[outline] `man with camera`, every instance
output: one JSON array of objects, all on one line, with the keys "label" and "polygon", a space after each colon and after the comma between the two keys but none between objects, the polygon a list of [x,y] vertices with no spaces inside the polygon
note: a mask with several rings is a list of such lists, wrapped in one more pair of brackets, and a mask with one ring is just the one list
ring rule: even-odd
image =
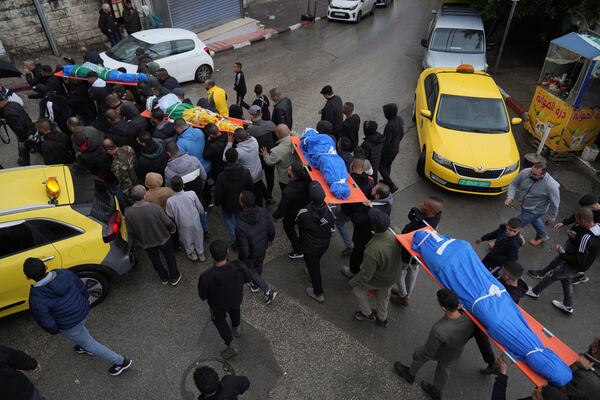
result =
[{"label": "man with camera", "polygon": [[27,113],[22,106],[15,102],[9,101],[5,97],[0,95],[0,118],[4,119],[6,123],[16,135],[18,139],[18,158],[17,162],[19,166],[26,166],[30,165],[30,154],[33,144],[32,137],[36,134],[36,129],[32,121]]}]

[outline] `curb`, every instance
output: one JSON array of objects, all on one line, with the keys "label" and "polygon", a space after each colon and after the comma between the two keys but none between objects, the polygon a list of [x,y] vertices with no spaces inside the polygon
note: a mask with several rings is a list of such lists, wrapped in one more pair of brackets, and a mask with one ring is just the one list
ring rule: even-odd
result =
[{"label": "curb", "polygon": [[210,50],[210,55],[213,56],[225,52],[238,49],[252,45],[252,44],[268,40],[283,33],[292,32],[301,28],[305,28],[311,26],[315,22],[326,19],[326,16],[314,17],[314,22],[307,21],[303,21],[286,27],[279,30],[275,32],[268,33],[264,35],[245,41],[238,43],[216,50],[217,51]]},{"label": "curb", "polygon": [[528,111],[523,107],[515,100],[504,90],[499,86],[498,87],[505,101],[506,105],[510,107],[517,115],[522,116]]}]

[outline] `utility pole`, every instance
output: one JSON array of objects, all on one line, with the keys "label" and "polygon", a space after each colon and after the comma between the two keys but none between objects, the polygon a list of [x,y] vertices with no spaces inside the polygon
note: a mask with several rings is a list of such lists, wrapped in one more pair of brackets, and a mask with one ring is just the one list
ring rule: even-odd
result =
[{"label": "utility pole", "polygon": [[495,65],[494,70],[494,72],[497,72],[500,62],[504,48],[505,44],[509,31],[511,22],[515,12],[516,6],[519,0],[511,0],[512,2],[511,9],[509,14],[508,19],[504,33],[500,46],[500,48],[497,56]]}]

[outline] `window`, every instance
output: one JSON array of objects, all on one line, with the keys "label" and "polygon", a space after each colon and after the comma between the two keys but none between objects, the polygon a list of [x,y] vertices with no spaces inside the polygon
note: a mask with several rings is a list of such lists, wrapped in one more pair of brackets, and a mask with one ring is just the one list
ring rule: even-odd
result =
[{"label": "window", "polygon": [[484,52],[484,33],[480,30],[443,28],[439,28],[435,30],[431,39],[430,50],[435,51],[454,53],[479,54]]},{"label": "window", "polygon": [[191,51],[195,49],[195,43],[193,40],[189,39],[182,39],[184,40],[180,40],[172,41],[172,47],[176,50],[174,50],[173,54],[180,54]]},{"label": "window", "polygon": [[169,56],[174,54],[172,49],[171,42],[167,41],[149,46],[146,50],[146,53],[154,60],[161,59]]},{"label": "window", "polygon": [[437,77],[433,74],[431,74],[425,78],[424,84],[427,104],[429,111],[433,114],[435,111],[438,94],[439,93]]},{"label": "window", "polygon": [[114,46],[106,53],[109,57],[114,59],[118,61],[130,63],[137,65],[138,61],[135,55],[135,50],[140,47],[144,48],[149,45],[149,44],[136,38],[133,36],[127,36],[127,37]]},{"label": "window", "polygon": [[55,221],[40,219],[35,219],[31,220],[26,220],[16,221],[0,225],[0,258],[5,257],[61,240],[81,234],[82,232],[74,228]]},{"label": "window", "polygon": [[449,95],[443,94],[440,98],[440,105],[437,114],[437,123],[444,128],[469,132],[486,133],[505,133],[509,131],[508,119],[504,104],[502,99],[479,98]]}]

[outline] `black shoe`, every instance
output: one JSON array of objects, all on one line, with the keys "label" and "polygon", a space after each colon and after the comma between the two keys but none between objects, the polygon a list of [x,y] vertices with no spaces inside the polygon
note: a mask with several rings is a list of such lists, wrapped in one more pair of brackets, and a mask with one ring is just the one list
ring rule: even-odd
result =
[{"label": "black shoe", "polygon": [[251,282],[249,283],[249,287],[251,291],[251,292],[255,293],[259,291],[260,290],[257,284],[253,283],[255,282]]},{"label": "black shoe", "polygon": [[278,292],[272,288],[268,290],[266,295],[265,296],[265,304],[268,305],[275,299],[278,294]]},{"label": "black shoe", "polygon": [[367,316],[361,311],[357,311],[354,315],[355,319],[359,321],[369,321],[373,322],[376,320],[376,316],[372,313],[371,314]]},{"label": "black shoe", "polygon": [[541,279],[545,276],[540,271],[536,270],[528,270],[527,273],[529,276],[535,279]]},{"label": "black shoe", "polygon": [[297,259],[302,258],[304,257],[303,253],[298,253],[293,251],[288,253],[288,257],[291,259]]},{"label": "black shoe", "polygon": [[497,372],[497,368],[495,363],[490,363],[486,368],[482,369],[480,369],[480,374],[485,375],[491,375]]},{"label": "black shoe", "polygon": [[78,345],[75,345],[74,347],[74,351],[79,354],[86,354],[84,355],[94,356],[94,354],[86,350],[82,347]]},{"label": "black shoe", "polygon": [[575,285],[586,283],[590,280],[589,279],[586,275],[582,274],[578,275],[573,279],[572,284]]},{"label": "black shoe", "polygon": [[180,275],[176,278],[170,280],[171,287],[172,286],[177,286],[180,281],[182,277],[182,274],[178,274]]},{"label": "black shoe", "polygon": [[347,257],[351,255],[353,251],[353,249],[351,248],[346,248],[341,252],[341,256],[343,257]]},{"label": "black shoe", "polygon": [[112,365],[108,371],[110,375],[114,376],[118,376],[132,365],[132,360],[124,359],[123,363],[121,364],[116,364]]},{"label": "black shoe", "polygon": [[392,194],[396,193],[399,189],[398,187],[394,185],[394,187],[393,185],[390,189],[390,193]]},{"label": "black shoe", "polygon": [[436,388],[431,384],[425,381],[421,381],[421,387],[425,393],[429,394],[432,400],[441,400],[441,394],[437,388]]},{"label": "black shoe", "polygon": [[410,371],[409,367],[399,362],[395,362],[394,364],[394,368],[395,370],[404,380],[410,384],[414,383],[415,379],[415,376],[411,375],[409,371]]}]

